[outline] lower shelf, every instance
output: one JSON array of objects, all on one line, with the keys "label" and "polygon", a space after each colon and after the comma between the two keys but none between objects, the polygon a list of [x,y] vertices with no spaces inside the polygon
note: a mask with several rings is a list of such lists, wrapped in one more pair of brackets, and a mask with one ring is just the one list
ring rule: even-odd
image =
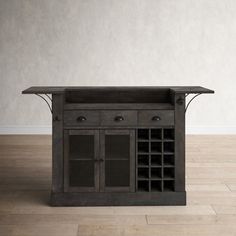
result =
[{"label": "lower shelf", "polygon": [[54,206],[144,206],[173,205],[186,205],[186,192],[169,192],[147,193],[106,193],[51,193],[51,205]]}]

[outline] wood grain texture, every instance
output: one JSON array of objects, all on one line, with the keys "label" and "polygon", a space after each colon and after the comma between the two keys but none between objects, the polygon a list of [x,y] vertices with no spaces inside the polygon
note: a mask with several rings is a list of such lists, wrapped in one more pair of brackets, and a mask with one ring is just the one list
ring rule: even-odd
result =
[{"label": "wood grain texture", "polygon": [[63,112],[64,96],[60,94],[53,94],[52,97],[52,107],[53,111],[52,118],[52,134],[53,132],[52,139],[52,192],[59,192],[63,191],[63,174],[62,176],[63,170],[63,152],[64,148],[63,141]]},{"label": "wood grain texture", "polygon": [[84,87],[69,86],[65,87],[61,86],[54,87],[46,86],[34,86],[36,87],[31,87],[21,92],[24,94],[33,94],[37,93],[42,94],[47,94],[51,93],[54,94],[63,93],[67,90],[71,91],[84,91],[88,90],[92,91],[96,90],[105,91],[121,91],[119,90],[126,91],[149,91],[147,92],[158,90],[169,89],[174,93],[214,93],[214,91],[203,87],[197,86],[155,86],[138,86],[130,87],[132,86],[126,87],[120,87],[118,86],[114,87],[106,86],[108,87],[96,86],[88,86],[90,87],[82,86]]},{"label": "wood grain texture", "polygon": [[[236,235],[236,193],[234,189],[236,178],[226,172],[236,172],[236,152],[236,136],[187,136],[186,141],[187,153],[186,157],[187,171],[191,177],[187,179],[188,201],[187,206],[145,207],[50,207],[48,201],[50,193],[51,171],[51,136],[20,136],[0,136],[0,235],[8,236],[61,235],[84,236],[89,235],[104,236],[108,235],[118,236],[122,235],[127,236],[179,235],[202,236],[222,235],[231,236]],[[195,177],[198,172],[203,173],[201,169],[214,173],[213,177],[209,174],[202,178],[192,177],[190,171]],[[216,172],[211,171],[216,168]]]}]

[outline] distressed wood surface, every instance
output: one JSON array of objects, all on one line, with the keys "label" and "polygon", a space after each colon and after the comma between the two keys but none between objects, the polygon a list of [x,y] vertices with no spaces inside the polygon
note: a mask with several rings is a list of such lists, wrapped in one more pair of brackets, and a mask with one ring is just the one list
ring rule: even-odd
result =
[{"label": "distressed wood surface", "polygon": [[74,91],[84,91],[88,90],[91,91],[95,90],[106,91],[120,91],[118,90],[127,91],[136,91],[140,92],[145,91],[149,91],[147,92],[163,89],[170,89],[172,92],[177,93],[214,93],[214,91],[200,86],[131,86],[125,86],[127,87],[117,86],[116,87],[108,86],[104,87],[100,86],[85,86],[81,87],[75,86],[66,86],[68,87],[58,86],[54,87],[48,86],[36,86],[28,88],[22,91],[23,94],[36,94],[34,93],[43,94],[59,94],[69,90],[73,92]]}]

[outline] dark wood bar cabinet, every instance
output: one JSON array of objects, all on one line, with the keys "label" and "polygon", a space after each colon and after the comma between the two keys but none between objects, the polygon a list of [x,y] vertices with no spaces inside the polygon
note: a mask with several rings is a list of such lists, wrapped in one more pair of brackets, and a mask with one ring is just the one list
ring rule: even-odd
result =
[{"label": "dark wood bar cabinet", "polygon": [[[214,91],[201,87],[182,87],[33,87],[23,90],[22,94],[35,94],[44,99],[52,113],[52,137],[53,141],[52,150],[52,177],[51,206],[93,206],[106,205],[110,206],[127,205],[186,205],[185,178],[185,113],[191,101],[200,94],[209,93],[214,93]],[[187,105],[185,101],[188,94],[194,94]]]}]

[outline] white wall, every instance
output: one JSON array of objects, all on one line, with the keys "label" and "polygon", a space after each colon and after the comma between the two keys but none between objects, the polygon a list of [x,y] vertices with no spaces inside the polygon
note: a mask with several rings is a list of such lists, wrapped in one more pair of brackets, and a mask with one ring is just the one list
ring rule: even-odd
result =
[{"label": "white wall", "polygon": [[187,115],[187,124],[189,132],[203,133],[232,132],[236,133],[236,46],[236,0],[93,0],[0,0],[0,132],[47,132],[51,122],[50,115],[46,106],[40,99],[32,95],[21,95],[21,91],[29,86],[46,85],[128,85],[201,85],[216,90],[216,94],[201,96],[192,104]]}]

